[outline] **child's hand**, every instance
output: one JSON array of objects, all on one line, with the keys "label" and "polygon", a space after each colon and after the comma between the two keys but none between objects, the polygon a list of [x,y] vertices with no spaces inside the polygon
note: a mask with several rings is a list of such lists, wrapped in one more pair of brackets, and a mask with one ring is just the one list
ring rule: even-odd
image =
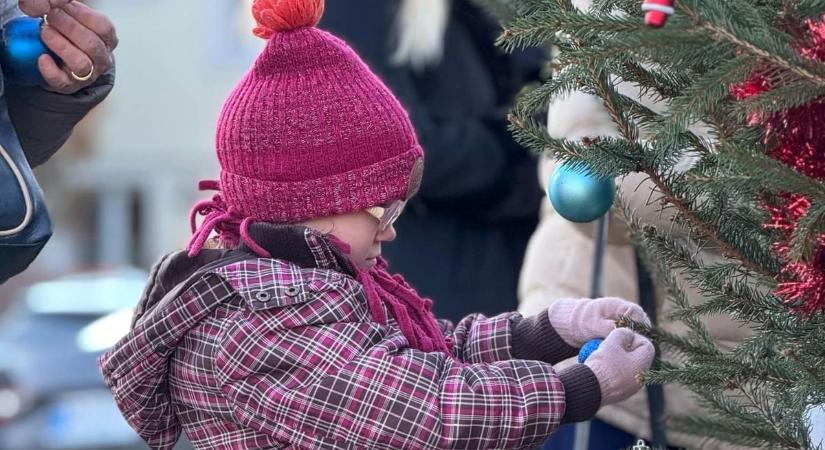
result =
[{"label": "child's hand", "polygon": [[572,347],[579,348],[585,343],[595,338],[606,338],[616,327],[616,321],[624,317],[634,321],[650,324],[649,318],[640,306],[618,298],[599,298],[597,299],[563,299],[554,303],[547,311],[551,325],[565,342]]},{"label": "child's hand", "polygon": [[655,353],[654,347],[648,339],[626,328],[619,328],[611,332],[597,350],[591,354],[585,363],[594,373],[600,385],[602,401],[602,406],[618,402],[628,398],[638,391],[642,387],[637,377],[647,371],[651,366]]}]

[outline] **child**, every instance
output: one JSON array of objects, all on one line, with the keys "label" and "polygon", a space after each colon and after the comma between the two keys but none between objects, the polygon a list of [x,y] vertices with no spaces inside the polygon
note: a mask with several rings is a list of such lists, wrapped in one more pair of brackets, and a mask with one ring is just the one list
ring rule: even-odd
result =
[{"label": "child", "polygon": [[[564,300],[545,313],[526,319],[514,312],[489,318],[471,314],[456,325],[433,318],[430,299],[423,299],[398,275],[389,275],[380,246],[396,237],[393,223],[422,180],[423,154],[405,111],[389,91],[344,42],[314,27],[323,11],[323,0],[256,0],[253,6],[257,35],[269,40],[265,50],[227,100],[218,123],[217,150],[221,168],[220,182],[204,182],[200,187],[220,192],[193,209],[193,238],[187,251],[167,256],[156,265],[135,315],[131,332],[99,360],[103,375],[125,417],[152,449],[171,449],[183,430],[197,449],[305,448],[310,449],[498,449],[535,447],[561,423],[590,419],[599,407],[623,399],[640,389],[635,376],[649,368],[654,352],[649,341],[627,329],[613,329],[619,317],[647,320],[639,307],[618,299]],[[597,336],[606,340],[587,362],[556,372],[551,365],[576,354],[578,346]],[[203,248],[213,230],[222,249]],[[198,230],[194,225],[196,213],[206,217]]]}]

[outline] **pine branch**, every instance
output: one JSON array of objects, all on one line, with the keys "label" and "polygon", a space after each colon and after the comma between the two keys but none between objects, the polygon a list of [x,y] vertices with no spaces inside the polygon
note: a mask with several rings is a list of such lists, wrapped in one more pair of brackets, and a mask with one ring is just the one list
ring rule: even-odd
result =
[{"label": "pine branch", "polygon": [[772,444],[771,448],[798,449],[796,441],[779,434],[770,425],[766,426],[762,423],[743,421],[741,414],[732,419],[726,415],[717,414],[710,417],[689,416],[673,419],[677,426],[693,433],[740,445],[761,446],[767,442]]},{"label": "pine branch", "polygon": [[[643,260],[673,307],[669,318],[686,324],[689,331],[676,333],[629,324],[635,330],[657,341],[667,360],[643,377],[647,383],[681,383],[702,396],[709,416],[678,421],[694,432],[734,443],[772,448],[806,449],[809,444],[801,413],[825,388],[825,318],[823,313],[800,319],[773,293],[782,264],[773,247],[780,234],[764,226],[769,217],[762,203],[781,193],[799,193],[811,201],[810,209],[791,237],[791,257],[810,259],[817,239],[825,230],[825,184],[793,170],[768,156],[772,143],[765,140],[765,129],[746,125],[755,114],[770,114],[810,103],[825,96],[825,63],[801,56],[798,48],[806,37],[805,18],[822,19],[825,0],[676,0],[677,12],[663,29],[652,30],[643,26],[640,0],[596,0],[590,11],[577,11],[568,0],[498,0],[517,11],[498,41],[506,48],[555,45],[559,57],[548,64],[555,77],[520,97],[509,120],[515,139],[533,152],[550,154],[568,164],[586,167],[597,175],[614,176],[634,172],[644,172],[654,186],[661,215],[671,221],[658,229],[641,224],[620,195],[618,201]],[[534,120],[535,112],[575,90],[599,97],[617,131],[616,136],[590,136],[574,141],[550,138],[544,124]],[[726,315],[750,330],[751,336],[731,348],[721,348],[704,321],[709,315]],[[756,72],[772,89],[739,102],[731,97],[729,87],[751,79]]]},{"label": "pine branch", "polygon": [[823,11],[825,11],[825,0],[795,0],[791,6],[794,9],[785,13],[785,16],[797,16],[803,18],[807,18],[820,19]]},{"label": "pine branch", "polygon": [[636,143],[638,139],[638,129],[623,112],[619,95],[609,80],[606,72],[597,68],[590,68],[592,78],[595,84],[594,88],[598,95],[602,98],[604,105],[612,119],[617,126],[620,134],[625,140],[632,143]]},{"label": "pine branch", "polygon": [[[731,31],[738,29],[732,18],[736,16],[726,7],[727,2],[710,3],[699,0],[683,0],[677,3],[677,8],[693,20],[697,27],[708,32],[719,42],[727,42],[748,53],[774,65],[795,73],[800,77],[808,80],[820,86],[825,86],[825,70],[821,64],[816,64],[799,57],[790,45],[790,39],[786,36],[780,34],[768,24],[761,29],[763,41],[761,46],[742,38]],[[717,8],[716,16],[727,20],[724,26],[707,20],[697,12],[699,1],[706,10]]]},{"label": "pine branch", "polygon": [[530,118],[524,118],[512,113],[509,117],[510,124],[509,128],[517,142],[526,148],[536,153],[545,153],[563,161],[572,164],[573,168],[586,168],[595,175],[606,177],[614,177],[635,171],[639,166],[645,149],[639,145],[615,139],[607,138],[589,140],[585,143],[576,143],[568,140],[551,138],[548,134],[545,126],[536,122]]},{"label": "pine branch", "polygon": [[712,242],[721,249],[723,254],[741,261],[745,268],[755,273],[768,277],[772,277],[776,275],[754,263],[745,255],[723,241],[717,238],[717,231],[710,226],[699,219],[682,199],[676,197],[670,188],[659,175],[650,171],[646,171],[657,188],[668,202],[678,208],[681,214],[687,218],[701,237]]},{"label": "pine branch", "polygon": [[774,193],[793,192],[806,195],[816,202],[825,201],[825,184],[808,177],[794,170],[778,161],[763,154],[748,152],[741,147],[732,143],[721,143],[719,147],[720,161],[731,165],[727,172],[734,172],[738,173],[737,177],[743,182],[760,187],[764,190]]},{"label": "pine branch", "polygon": [[552,98],[558,98],[567,96],[572,92],[581,87],[581,80],[584,76],[585,72],[582,68],[576,67],[572,67],[559,73],[551,79],[545,82],[538,87],[523,94],[517,99],[514,114],[519,117],[529,117],[537,111],[546,108]]},{"label": "pine branch", "polygon": [[717,108],[728,96],[728,90],[727,86],[743,79],[752,72],[754,67],[753,62],[746,57],[732,57],[714,69],[696,79],[682,95],[673,99],[665,119],[661,127],[661,134],[654,137],[654,140],[663,140],[665,133],[672,134],[680,132],[703,115]]},{"label": "pine branch", "polygon": [[825,96],[825,86],[817,86],[805,80],[799,80],[800,81],[787,82],[774,89],[762,94],[736,103],[737,109],[742,116],[753,114],[767,114],[772,112],[783,111],[809,104],[816,100]]},{"label": "pine branch", "polygon": [[637,83],[644,88],[641,93],[642,96],[648,95],[651,89],[658,94],[655,100],[663,100],[681,95],[682,86],[689,82],[684,73],[674,73],[660,67],[655,70],[649,70],[637,62],[630,58],[625,58],[623,62],[617,67],[617,75],[624,80]]}]

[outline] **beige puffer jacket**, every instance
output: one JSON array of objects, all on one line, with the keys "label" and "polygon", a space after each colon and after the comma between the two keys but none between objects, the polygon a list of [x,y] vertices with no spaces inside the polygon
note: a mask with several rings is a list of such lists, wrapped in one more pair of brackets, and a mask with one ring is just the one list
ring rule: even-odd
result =
[{"label": "beige puffer jacket", "polygon": [[[562,218],[546,201],[540,223],[528,246],[519,286],[520,312],[526,316],[537,314],[560,298],[581,298],[589,296],[594,246],[595,224],[574,224]],[[615,296],[638,302],[638,293],[634,252],[629,240],[627,227],[611,212],[607,246],[604,258],[602,285],[602,293],[607,296]],[[603,407],[596,417],[643,439],[651,439],[646,392],[642,392],[621,403]],[[622,180],[619,186],[620,192],[647,224],[660,222],[655,204],[645,206],[651,189],[640,175],[635,174]],[[706,324],[722,348],[731,348],[748,334],[748,330],[726,317],[716,316],[706,319]],[[665,386],[666,415],[701,413],[690,392],[678,386]],[[667,429],[670,445],[703,450],[726,450],[739,448],[701,437],[691,436]],[[683,332],[687,329],[682,323],[664,323],[664,317],[670,308],[669,302],[664,302],[662,292],[657,291],[657,300],[660,326],[669,331]],[[556,162],[546,159],[542,159],[542,172],[551,173]],[[689,300],[695,304],[703,301],[696,291],[687,290]],[[703,259],[708,262],[719,256],[704,252]],[[545,184],[548,177],[542,176]]]},{"label": "beige puffer jacket", "polygon": [[[581,298],[589,296],[594,246],[595,223],[581,224],[569,222],[555,212],[549,202],[545,200],[540,224],[532,237],[526,253],[519,286],[520,312],[525,315],[537,314],[559,298]],[[553,137],[577,140],[583,137],[616,136],[617,130],[600,99],[581,92],[576,92],[551,104],[548,130]],[[638,302],[638,291],[634,253],[626,226],[615,214],[611,213],[603,270],[602,295],[615,296]],[[617,181],[619,193],[644,223],[656,225],[658,229],[673,229],[672,234],[678,234],[666,214],[660,212],[659,195],[652,193],[653,185],[644,174],[633,174]],[[646,395],[643,391],[624,402],[602,408],[596,417],[641,438],[651,439]],[[706,318],[707,326],[722,348],[730,348],[749,334],[749,330],[725,316]],[[702,413],[690,392],[678,386],[665,386],[666,415]],[[711,450],[740,448],[699,436],[691,436],[667,429],[670,445],[696,449]],[[686,328],[682,323],[665,323],[664,318],[671,306],[658,289],[657,294],[659,324],[668,331],[684,332]],[[539,163],[540,180],[544,188],[557,162],[544,156]],[[633,98],[640,98],[639,88],[623,81],[617,86],[620,92]],[[720,255],[702,250],[700,256],[705,263],[721,259]],[[702,303],[702,298],[698,292],[688,289],[686,293],[692,304]],[[642,103],[658,112],[665,106],[655,104],[649,99],[641,98]],[[581,9],[588,8],[592,0],[574,0],[574,4]],[[685,160],[682,169],[688,168],[693,161]],[[698,126],[695,132],[703,133]]]}]

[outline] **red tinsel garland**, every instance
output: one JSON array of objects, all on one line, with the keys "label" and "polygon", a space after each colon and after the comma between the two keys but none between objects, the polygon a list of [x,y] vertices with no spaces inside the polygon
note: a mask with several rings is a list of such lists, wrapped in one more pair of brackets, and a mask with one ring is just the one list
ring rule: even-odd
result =
[{"label": "red tinsel garland", "polygon": [[[790,257],[790,240],[799,220],[806,215],[810,206],[810,201],[802,195],[789,193],[781,195],[778,203],[765,205],[772,217],[765,227],[782,231],[784,239],[774,245],[774,249],[785,264],[780,273],[778,289],[774,293],[798,312],[809,315],[821,311],[825,312],[825,234],[818,237],[816,248],[811,258],[794,262]],[[772,145],[769,155],[807,176],[821,180],[825,179],[825,139],[822,135],[825,130],[821,123],[825,118],[825,98],[819,98],[809,104],[785,111],[751,115],[748,120],[751,125],[762,124],[765,130],[765,142]],[[806,36],[797,48],[802,56],[825,62],[825,15],[822,21],[807,20],[806,24]],[[739,100],[759,95],[771,89],[770,79],[763,73],[758,73],[745,82],[731,87],[731,95]]]}]

